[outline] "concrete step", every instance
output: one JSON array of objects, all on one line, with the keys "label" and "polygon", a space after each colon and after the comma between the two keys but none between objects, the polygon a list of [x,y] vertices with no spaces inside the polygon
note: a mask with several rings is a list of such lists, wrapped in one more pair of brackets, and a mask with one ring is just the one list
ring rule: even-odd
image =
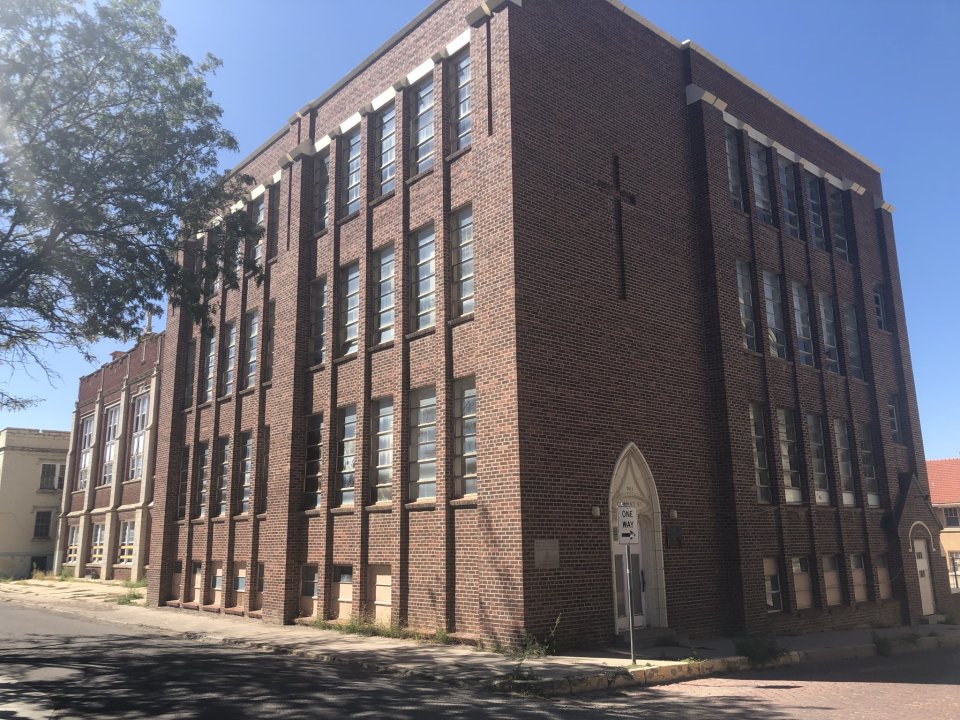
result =
[{"label": "concrete step", "polygon": [[946,624],[946,615],[940,614],[934,614],[921,618],[920,623],[923,624],[931,625]]}]

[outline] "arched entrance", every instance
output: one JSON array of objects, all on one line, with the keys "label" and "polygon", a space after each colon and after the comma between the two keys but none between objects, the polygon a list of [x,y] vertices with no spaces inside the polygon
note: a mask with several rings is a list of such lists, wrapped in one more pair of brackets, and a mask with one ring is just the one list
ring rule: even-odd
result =
[{"label": "arched entrance", "polygon": [[644,457],[636,445],[630,443],[624,450],[617,461],[612,478],[609,502],[611,557],[611,568],[613,575],[613,607],[616,632],[622,632],[629,628],[625,583],[624,546],[619,544],[616,527],[617,507],[621,505],[636,507],[640,530],[640,544],[631,546],[632,562],[631,570],[634,598],[634,627],[667,627],[667,621],[663,561],[661,513],[658,494],[652,473]]},{"label": "arched entrance", "polygon": [[918,580],[920,588],[921,612],[923,616],[933,615],[936,611],[935,597],[931,573],[931,553],[933,546],[933,535],[929,529],[924,523],[917,521],[911,527],[909,535],[917,569]]}]

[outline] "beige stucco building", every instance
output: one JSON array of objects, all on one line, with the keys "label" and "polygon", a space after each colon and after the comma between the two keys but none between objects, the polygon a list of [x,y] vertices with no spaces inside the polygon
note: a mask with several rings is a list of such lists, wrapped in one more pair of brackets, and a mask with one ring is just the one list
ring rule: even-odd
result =
[{"label": "beige stucco building", "polygon": [[70,437],[70,432],[14,428],[0,429],[0,576],[19,578],[28,576],[33,569],[52,570],[61,493],[64,484],[66,460]]},{"label": "beige stucco building", "polygon": [[960,458],[948,459],[927,461],[928,476],[932,503],[943,527],[940,534],[940,543],[943,557],[946,561],[951,591],[960,594]]}]

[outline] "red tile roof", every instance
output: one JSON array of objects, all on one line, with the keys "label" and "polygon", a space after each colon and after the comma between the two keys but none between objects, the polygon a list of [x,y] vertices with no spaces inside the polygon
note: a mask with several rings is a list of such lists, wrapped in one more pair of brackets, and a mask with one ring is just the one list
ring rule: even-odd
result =
[{"label": "red tile roof", "polygon": [[941,505],[960,504],[960,458],[927,461],[927,468],[932,504]]}]

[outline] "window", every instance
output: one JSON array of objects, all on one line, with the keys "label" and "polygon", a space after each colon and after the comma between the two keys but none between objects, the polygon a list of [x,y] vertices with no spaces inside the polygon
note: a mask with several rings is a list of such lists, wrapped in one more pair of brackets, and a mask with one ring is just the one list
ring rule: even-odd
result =
[{"label": "window", "polygon": [[93,434],[93,425],[94,417],[91,415],[81,419],[80,424],[80,454],[76,490],[84,490],[88,485],[90,479],[92,458]]},{"label": "window", "polygon": [[208,402],[213,398],[217,344],[216,332],[212,329],[208,327],[207,331],[208,335],[205,341],[206,347],[206,351],[204,354],[201,373],[202,398],[201,402]]},{"label": "window", "polygon": [[220,396],[227,396],[233,394],[236,370],[237,332],[236,322],[229,322],[224,329],[224,341],[225,345],[224,362],[221,378],[221,387]]},{"label": "window", "polygon": [[756,331],[755,312],[753,297],[751,274],[751,264],[745,261],[737,260],[737,276],[739,303],[740,316],[743,333],[743,343],[746,348],[753,351],[758,351]]},{"label": "window", "polygon": [[313,231],[315,235],[327,229],[329,215],[328,193],[329,189],[329,149],[315,156],[313,163],[314,174],[313,179]]},{"label": "window", "polygon": [[115,465],[117,459],[120,406],[116,405],[104,410],[104,430],[102,470],[96,482],[97,487],[111,485],[114,479]]},{"label": "window", "polygon": [[814,413],[807,413],[808,432],[810,437],[812,462],[811,467],[814,484],[815,500],[817,504],[830,505],[830,483],[828,475],[826,449],[822,418]]},{"label": "window", "polygon": [[887,554],[881,554],[876,557],[876,565],[878,581],[878,594],[880,599],[887,599],[892,597],[892,586],[890,578],[888,563],[888,558]]},{"label": "window", "polygon": [[849,375],[861,380],[865,379],[862,352],[856,306],[849,304],[843,304],[841,310],[846,351],[846,367]]},{"label": "window", "polygon": [[349,355],[357,352],[358,346],[360,311],[360,281],[359,264],[355,263],[340,269],[340,309],[339,347],[341,356]]},{"label": "window", "polygon": [[265,568],[264,563],[258,563],[257,567],[256,580],[256,592],[263,594],[264,588]]},{"label": "window", "polygon": [[777,155],[781,190],[781,198],[784,229],[793,237],[800,238],[799,206],[796,179],[797,166],[789,162],[779,154]]},{"label": "window", "polygon": [[749,145],[754,197],[754,201],[758,216],[762,221],[773,224],[773,215],[770,188],[770,180],[768,166],[768,149],[751,139]]},{"label": "window", "polygon": [[798,282],[793,282],[792,287],[797,344],[797,358],[802,364],[813,367],[815,363],[813,335],[811,326],[808,291],[805,285]]},{"label": "window", "polygon": [[792,409],[778,408],[777,413],[784,486],[784,500],[789,503],[798,503],[802,501],[802,494],[800,460],[798,445],[798,436],[796,414]]},{"label": "window", "polygon": [[461,317],[474,311],[473,221],[472,214],[472,208],[469,206],[453,214],[451,225],[451,251],[454,310],[455,317]]},{"label": "window", "polygon": [[188,408],[192,406],[194,402],[194,384],[196,372],[196,344],[195,340],[189,340],[186,346],[185,355],[185,370],[183,400],[183,407]]},{"label": "window", "polygon": [[779,569],[779,564],[776,558],[767,557],[763,559],[763,565],[767,612],[778,612],[783,610]]},{"label": "window", "polygon": [[434,118],[433,113],[434,103],[433,78],[431,74],[412,89],[412,105],[411,158],[412,175],[417,175],[428,170],[433,167],[435,150],[434,135]]},{"label": "window", "polygon": [[275,302],[271,301],[267,304],[264,320],[264,343],[263,366],[263,379],[264,383],[272,381],[272,375],[274,356],[274,346],[275,326],[276,322],[275,315]]},{"label": "window", "polygon": [[888,402],[888,413],[891,436],[894,443],[904,445],[904,435],[901,414],[901,406],[899,394],[890,394]]},{"label": "window", "polygon": [[177,503],[177,519],[184,519],[186,516],[188,477],[190,465],[190,446],[185,446],[182,451],[181,455],[180,468],[178,480]]},{"label": "window", "polygon": [[[245,565],[238,565],[234,570],[234,581],[233,586],[235,593],[246,593],[246,569]],[[237,597],[236,606],[242,606],[242,599]]]},{"label": "window", "polygon": [[355,404],[340,409],[338,413],[338,483],[339,505],[350,505],[354,504],[355,488],[356,432],[357,420],[357,413]]},{"label": "window", "polygon": [[945,527],[960,527],[960,508],[954,507],[947,507],[949,508],[944,508],[945,522]]},{"label": "window", "polygon": [[856,484],[853,471],[849,426],[846,420],[836,418],[834,422],[836,447],[838,458],[838,468],[841,484],[843,506],[857,506],[856,491]]},{"label": "window", "polygon": [[867,602],[867,582],[865,561],[863,554],[854,554],[850,556],[852,572],[852,580],[855,602]]},{"label": "window", "polygon": [[340,169],[339,176],[340,210],[343,217],[349,216],[359,211],[360,207],[361,157],[361,143],[360,128],[356,127],[339,140],[340,153],[339,162]]},{"label": "window", "polygon": [[377,136],[378,160],[376,177],[377,181],[377,195],[382,196],[395,190],[396,184],[396,106],[392,104],[379,113],[376,132]]},{"label": "window", "polygon": [[301,596],[316,599],[318,596],[318,570],[316,565],[303,565],[301,573]]},{"label": "window", "polygon": [[434,227],[430,226],[414,234],[412,240],[412,267],[411,278],[413,286],[411,292],[412,314],[412,331],[418,331],[435,325],[436,288],[435,281],[435,240]]},{"label": "window", "polygon": [[842,604],[843,600],[843,593],[841,583],[838,557],[834,555],[824,555],[822,559],[824,583],[826,592],[826,604],[829,606]]},{"label": "window", "polygon": [[331,576],[331,594],[332,616],[336,619],[347,619],[352,616],[352,566],[333,566]]},{"label": "window", "polygon": [[787,358],[782,299],[781,279],[779,275],[769,271],[764,271],[763,276],[767,326],[768,326],[768,343],[770,354],[780,358]]},{"label": "window", "polygon": [[222,567],[218,567],[219,563],[214,563],[215,569],[211,577],[211,589],[217,592],[222,591],[223,587],[223,572]]},{"label": "window", "polygon": [[310,327],[309,364],[315,365],[325,362],[325,330],[326,308],[326,281],[324,277],[312,282],[310,288]]},{"label": "window", "polygon": [[49,464],[43,463],[41,469],[40,490],[56,490],[57,464]]},{"label": "window", "polygon": [[470,377],[456,381],[454,386],[455,402],[454,410],[455,416],[455,441],[454,474],[457,495],[475,495],[477,491],[477,403],[475,378]]},{"label": "window", "polygon": [[222,438],[219,442],[220,452],[219,457],[218,480],[214,499],[212,517],[219,517],[225,514],[226,510],[227,494],[227,490],[231,475],[231,442],[229,438]]},{"label": "window", "polygon": [[792,560],[792,568],[794,581],[795,595],[795,605],[796,609],[806,609],[812,607],[813,601],[813,589],[810,568],[809,558],[805,557],[794,557]]},{"label": "window", "polygon": [[268,213],[266,233],[267,249],[267,259],[276,258],[278,251],[279,221],[280,217],[280,187],[279,183],[275,183],[268,188],[268,205],[267,209]]},{"label": "window", "polygon": [[59,465],[57,480],[57,489],[62,490],[64,486],[65,478],[65,474],[66,466],[63,464]]},{"label": "window", "polygon": [[321,414],[308,416],[306,424],[305,480],[304,491],[304,509],[312,509],[319,507],[321,495],[321,466],[323,435],[323,418]]},{"label": "window", "polygon": [[373,402],[373,439],[372,457],[375,473],[374,502],[388,502],[392,499],[393,439],[393,405],[392,398],[384,398]]},{"label": "window", "polygon": [[808,232],[810,242],[818,249],[826,250],[826,245],[823,214],[822,188],[820,179],[808,173],[804,173],[804,182],[807,196]]},{"label": "window", "polygon": [[744,210],[743,187],[740,165],[740,137],[738,132],[730,126],[725,126],[725,143],[728,178],[728,184],[732,207],[740,211]]},{"label": "window", "polygon": [[197,466],[196,468],[197,506],[195,512],[195,517],[205,517],[207,513],[210,473],[210,457],[209,446],[206,442],[199,445],[196,457]]},{"label": "window", "polygon": [[134,551],[135,537],[135,521],[122,521],[120,528],[120,532],[118,544],[118,551],[117,562],[120,564],[132,564]]},{"label": "window", "polygon": [[858,432],[860,447],[860,469],[864,480],[868,506],[877,508],[880,504],[879,488],[873,441],[873,427],[869,424],[863,423],[859,425]]},{"label": "window", "polygon": [[133,398],[132,403],[132,423],[129,453],[130,457],[128,480],[133,481],[143,480],[144,459],[146,447],[146,440],[149,405],[149,394],[144,393]]},{"label": "window", "polygon": [[888,331],[892,331],[892,319],[889,314],[885,288],[882,286],[877,286],[874,290],[874,301],[877,327],[882,330]]},{"label": "window", "polygon": [[270,451],[270,426],[266,425],[261,427],[260,444],[257,455],[257,479],[255,501],[255,512],[264,514],[267,510],[268,483],[269,477]]},{"label": "window", "polygon": [[764,411],[762,406],[756,403],[751,403],[749,407],[750,424],[753,442],[753,451],[758,501],[764,503],[772,503],[772,496],[767,448]]},{"label": "window", "polygon": [[244,323],[245,332],[244,345],[244,357],[242,382],[243,388],[250,388],[256,384],[259,325],[259,313],[255,310],[247,313]]},{"label": "window", "polygon": [[243,432],[240,437],[240,455],[238,469],[239,475],[237,509],[240,514],[250,513],[253,469],[253,440],[251,432]]},{"label": "window", "polygon": [[252,223],[256,226],[261,229],[261,233],[256,240],[254,245],[248,249],[248,259],[258,264],[262,262],[264,254],[265,231],[266,227],[265,206],[265,196],[263,194],[251,203],[250,208],[250,214]]},{"label": "window", "polygon": [[374,346],[394,340],[395,308],[395,274],[394,251],[390,246],[378,252],[374,258],[375,283],[374,288]]},{"label": "window", "polygon": [[93,524],[92,529],[92,535],[90,551],[90,563],[102,563],[103,559],[104,541],[104,536],[105,526],[101,522],[100,524]]},{"label": "window", "polygon": [[449,65],[450,80],[451,144],[451,151],[456,151],[470,146],[472,134],[471,81],[471,60],[469,46],[450,59]]},{"label": "window", "polygon": [[825,364],[829,372],[840,373],[840,366],[836,326],[836,320],[833,299],[827,293],[819,293],[819,299],[822,333],[823,337]]},{"label": "window", "polygon": [[948,559],[948,571],[950,587],[952,591],[960,591],[960,553],[956,552],[950,552]]},{"label": "window", "polygon": [[33,537],[36,539],[45,539],[50,537],[50,532],[52,511],[37,511],[35,514],[35,521]]},{"label": "window", "polygon": [[847,222],[845,208],[844,193],[838,189],[831,187],[828,194],[829,217],[832,248],[838,256],[844,260],[849,261],[849,253],[847,231]]},{"label": "window", "polygon": [[79,538],[79,526],[75,525],[70,525],[68,531],[68,538],[66,552],[64,561],[67,563],[76,563],[78,558]]},{"label": "window", "polygon": [[416,390],[411,392],[409,411],[410,441],[409,460],[410,464],[409,483],[409,500],[413,501],[436,497],[436,397],[434,387]]}]

